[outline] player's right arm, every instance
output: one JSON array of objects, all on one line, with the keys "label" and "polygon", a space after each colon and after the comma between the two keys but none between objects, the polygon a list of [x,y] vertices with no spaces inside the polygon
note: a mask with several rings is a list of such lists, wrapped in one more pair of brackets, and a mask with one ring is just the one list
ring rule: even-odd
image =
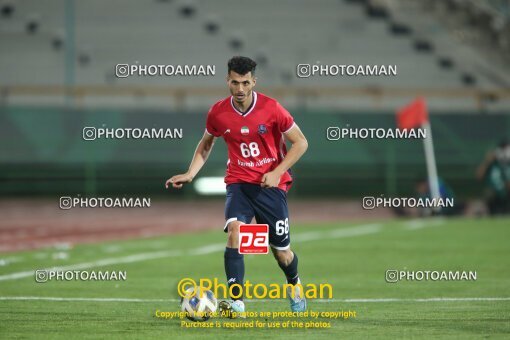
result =
[{"label": "player's right arm", "polygon": [[216,139],[217,138],[206,132],[205,131],[203,136],[196,148],[194,155],[187,172],[183,174],[176,175],[167,180],[164,187],[168,188],[171,183],[174,188],[181,189],[184,183],[190,183],[203,166],[211,152]]}]

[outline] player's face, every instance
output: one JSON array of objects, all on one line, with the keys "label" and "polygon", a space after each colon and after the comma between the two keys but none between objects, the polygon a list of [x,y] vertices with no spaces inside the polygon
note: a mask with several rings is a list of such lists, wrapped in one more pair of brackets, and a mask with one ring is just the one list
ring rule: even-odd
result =
[{"label": "player's face", "polygon": [[256,80],[250,71],[246,75],[241,75],[231,70],[227,78],[227,83],[229,87],[230,92],[234,99],[238,104],[244,104],[251,100],[253,87],[255,86]]}]

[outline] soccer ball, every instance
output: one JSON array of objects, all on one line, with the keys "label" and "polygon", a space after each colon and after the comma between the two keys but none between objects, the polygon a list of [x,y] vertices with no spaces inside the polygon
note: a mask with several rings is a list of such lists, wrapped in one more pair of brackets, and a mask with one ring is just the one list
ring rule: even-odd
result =
[{"label": "soccer ball", "polygon": [[199,321],[199,322],[208,320],[210,318],[211,314],[216,312],[218,305],[217,299],[216,298],[212,291],[209,290],[203,291],[202,298],[200,295],[200,291],[198,288],[195,293],[195,288],[191,287],[186,290],[186,296],[181,298],[181,311],[186,313],[187,318],[192,321]]}]

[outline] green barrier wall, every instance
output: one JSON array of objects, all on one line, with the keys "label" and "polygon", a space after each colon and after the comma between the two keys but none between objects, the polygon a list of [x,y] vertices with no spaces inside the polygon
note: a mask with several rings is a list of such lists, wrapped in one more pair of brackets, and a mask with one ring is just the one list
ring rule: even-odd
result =
[{"label": "green barrier wall", "polygon": [[[170,175],[186,170],[195,147],[203,132],[206,113],[114,110],[75,110],[28,108],[2,108],[0,112],[0,137],[2,146],[0,154],[0,195],[7,196],[27,195],[132,194],[168,195],[177,197],[194,195],[192,187],[179,192],[164,192],[163,182]],[[327,141],[326,130],[331,126],[358,128],[395,128],[395,113],[360,113],[307,111],[291,110],[294,117],[309,140],[309,151],[294,169],[296,184],[290,194],[296,196],[323,196],[354,197],[384,194],[391,195],[412,193],[414,180],[425,173],[425,161],[422,140],[341,139],[337,141]],[[475,170],[487,151],[493,147],[505,136],[510,136],[510,115],[438,114],[434,113],[431,122],[439,173],[460,197],[472,197],[481,194],[482,186],[474,177]],[[92,141],[83,141],[82,134],[84,126],[115,128],[183,128],[183,140],[103,139]],[[221,139],[216,145],[212,155],[200,175],[212,175],[223,176],[226,160],[226,147]]]}]

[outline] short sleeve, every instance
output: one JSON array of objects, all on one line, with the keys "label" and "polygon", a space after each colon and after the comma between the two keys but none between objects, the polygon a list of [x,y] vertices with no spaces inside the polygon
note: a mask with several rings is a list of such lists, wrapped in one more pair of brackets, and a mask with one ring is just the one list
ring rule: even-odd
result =
[{"label": "short sleeve", "polygon": [[213,113],[213,108],[211,108],[208,113],[207,116],[206,123],[206,127],[205,131],[210,135],[217,137],[218,137],[221,135],[215,127],[214,121],[215,121]]},{"label": "short sleeve", "polygon": [[277,102],[276,104],[277,122],[279,129],[280,132],[284,133],[290,130],[294,125],[294,120],[290,113],[279,103]]}]

